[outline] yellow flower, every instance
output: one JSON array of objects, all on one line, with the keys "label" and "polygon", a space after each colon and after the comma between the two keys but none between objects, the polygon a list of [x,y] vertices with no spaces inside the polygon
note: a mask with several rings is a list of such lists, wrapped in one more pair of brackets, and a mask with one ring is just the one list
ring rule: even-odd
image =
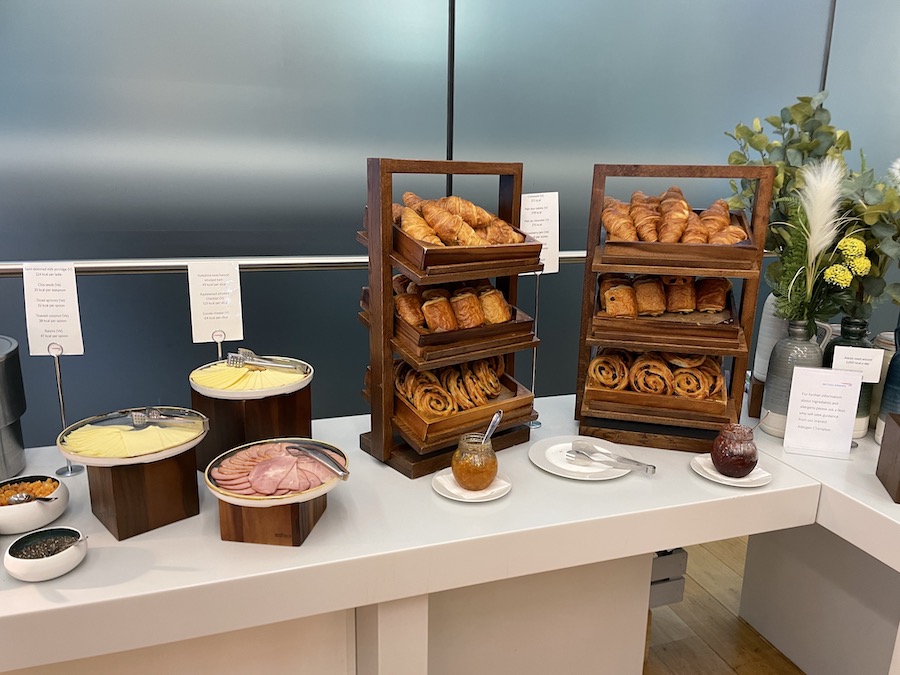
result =
[{"label": "yellow flower", "polygon": [[839,264],[834,264],[824,270],[823,276],[826,281],[836,286],[843,288],[847,288],[853,280],[853,274],[845,265]]},{"label": "yellow flower", "polygon": [[851,237],[845,237],[838,242],[837,247],[847,261],[848,260],[862,256],[866,254],[866,248],[865,244],[862,240]]},{"label": "yellow flower", "polygon": [[869,258],[864,256],[857,256],[846,261],[846,265],[855,276],[866,276],[871,269],[871,262]]}]

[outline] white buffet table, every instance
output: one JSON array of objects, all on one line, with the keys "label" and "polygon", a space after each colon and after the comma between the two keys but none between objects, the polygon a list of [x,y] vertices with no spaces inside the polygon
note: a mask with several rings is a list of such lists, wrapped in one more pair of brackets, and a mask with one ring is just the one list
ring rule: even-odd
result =
[{"label": "white buffet table", "polygon": [[874,442],[871,432],[852,450],[848,461],[785,452],[781,441],[757,429],[755,436],[759,451],[800,471],[822,483],[816,525],[751,537],[749,542],[740,615],[801,668],[812,675],[854,673],[880,675],[900,675],[900,504],[895,504],[875,474],[880,447]]},{"label": "white buffet table", "polygon": [[[456,672],[461,652],[478,658],[467,663],[466,672],[641,672],[652,552],[696,543],[813,524],[819,500],[820,482],[770,456],[761,463],[774,477],[769,485],[752,489],[731,488],[698,477],[689,467],[690,453],[630,447],[635,457],[658,465],[656,476],[631,474],[609,482],[572,481],[540,471],[526,457],[531,444],[539,439],[577,433],[573,395],[537,399],[542,426],[528,443],[499,452],[500,467],[514,485],[510,493],[497,501],[475,504],[450,501],[432,491],[430,476],[411,481],[359,450],[359,434],[369,429],[369,416],[314,421],[313,436],[342,448],[350,455],[351,479],[328,494],[328,508],[302,547],[285,547],[220,541],[216,500],[202,487],[200,515],[118,542],[91,514],[85,474],[65,480],[73,496],[67,512],[55,523],[77,527],[89,536],[89,552],[81,566],[62,578],[38,584],[21,583],[0,571],[0,671],[42,666],[40,673],[173,672],[248,668],[254,673],[291,663],[288,672],[410,674]],[[63,462],[55,448],[28,449],[26,471],[50,473]],[[6,536],[0,542],[4,550],[14,537]]]}]

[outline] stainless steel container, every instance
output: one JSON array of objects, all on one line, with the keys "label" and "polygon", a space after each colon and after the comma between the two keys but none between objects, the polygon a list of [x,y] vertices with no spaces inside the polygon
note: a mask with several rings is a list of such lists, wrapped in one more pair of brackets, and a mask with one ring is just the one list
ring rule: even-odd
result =
[{"label": "stainless steel container", "polygon": [[17,342],[12,338],[0,335],[0,481],[15,476],[25,468],[24,443],[20,419],[26,409],[26,402]]}]

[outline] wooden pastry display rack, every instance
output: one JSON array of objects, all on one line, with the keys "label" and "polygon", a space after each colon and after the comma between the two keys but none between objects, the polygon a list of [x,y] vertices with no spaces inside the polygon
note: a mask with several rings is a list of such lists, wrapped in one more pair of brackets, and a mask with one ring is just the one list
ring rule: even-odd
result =
[{"label": "wooden pastry display rack", "polygon": [[[449,466],[451,456],[461,434],[485,430],[496,409],[503,409],[504,417],[492,440],[495,451],[527,441],[531,437],[527,422],[536,419],[531,392],[514,380],[514,352],[538,346],[531,318],[516,308],[518,274],[541,271],[540,243],[527,236],[524,243],[473,247],[427,245],[412,239],[392,223],[393,177],[397,174],[478,175],[499,177],[497,216],[516,227],[519,221],[523,164],[369,158],[367,166],[368,186],[365,230],[357,233],[357,240],[368,248],[368,288],[363,289],[359,319],[370,331],[370,361],[364,393],[371,406],[371,431],[361,435],[360,448],[412,479]],[[503,293],[513,312],[513,320],[505,324],[440,334],[420,334],[395,320],[391,280],[395,270],[421,286],[495,278],[495,286]],[[504,356],[506,373],[501,380],[505,391],[488,405],[441,418],[426,419],[394,394],[393,367],[398,356],[418,372],[495,356]]]},{"label": "wooden pastry display rack", "polygon": [[[721,426],[739,420],[761,274],[763,253],[775,172],[771,166],[610,165],[598,163],[594,168],[583,289],[575,415],[580,423],[578,432],[616,442],[696,452],[708,452]],[[647,178],[719,178],[756,181],[755,195],[749,225],[744,213],[731,212],[732,222],[743,225],[750,238],[734,245],[607,241],[600,221],[608,177]],[[731,323],[701,325],[667,320],[662,317],[617,318],[598,315],[598,280],[601,273],[719,277],[740,281],[739,297],[731,298]],[[726,396],[719,400],[704,400],[621,391],[599,390],[587,386],[587,372],[593,348],[617,347],[637,352],[658,351],[731,357],[730,383],[726,382]]]}]

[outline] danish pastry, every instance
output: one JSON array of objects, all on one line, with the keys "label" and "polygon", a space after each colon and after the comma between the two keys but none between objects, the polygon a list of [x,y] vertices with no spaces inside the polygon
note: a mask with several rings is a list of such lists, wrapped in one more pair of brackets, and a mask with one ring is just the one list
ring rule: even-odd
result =
[{"label": "danish pastry", "polygon": [[416,327],[423,327],[425,324],[425,317],[422,310],[422,302],[417,294],[404,293],[394,297],[394,301],[395,309],[400,319],[409,324]]},{"label": "danish pastry", "polygon": [[616,390],[623,390],[628,386],[629,376],[630,355],[622,350],[609,349],[601,351],[588,365],[588,385],[605,389]]},{"label": "danish pastry", "polygon": [[622,285],[628,285],[630,281],[627,275],[619,273],[605,273],[600,275],[599,289],[598,294],[599,305],[601,310],[605,310],[606,306],[605,295],[606,291],[615,286]]},{"label": "danish pastry", "polygon": [[633,287],[636,301],[637,313],[640,316],[658,316],[663,314],[666,310],[667,305],[666,296],[662,282],[657,278],[646,278],[635,281]]},{"label": "danish pastry", "polygon": [[629,370],[629,383],[633,391],[661,395],[668,395],[673,392],[674,382],[672,372],[664,360],[657,354],[653,352],[648,352],[636,358]]},{"label": "danish pastry", "polygon": [[619,285],[613,287],[606,291],[604,295],[606,310],[607,314],[612,317],[636,318],[637,314],[637,308],[635,292],[633,288],[629,285]]},{"label": "danish pastry", "polygon": [[666,286],[666,308],[668,312],[679,313],[689,313],[695,311],[696,307],[695,286],[692,279],[690,283]]},{"label": "danish pastry", "polygon": [[696,400],[702,400],[707,398],[710,385],[709,379],[706,373],[702,370],[698,368],[677,368],[673,373],[673,388],[675,395]]},{"label": "danish pastry", "polygon": [[727,298],[727,293],[731,285],[729,279],[718,277],[698,279],[696,285],[696,307],[699,312],[719,312],[725,309]]},{"label": "danish pastry", "polygon": [[442,296],[430,299],[423,303],[422,310],[427,326],[430,330],[437,332],[444,332],[458,330],[458,324],[450,302],[447,298]]},{"label": "danish pastry", "polygon": [[472,293],[466,293],[456,294],[451,297],[450,301],[453,313],[456,319],[458,327],[462,329],[478,327],[485,324],[485,319],[479,299]]},{"label": "danish pastry", "polygon": [[512,316],[511,308],[499,290],[491,288],[490,290],[483,291],[478,297],[484,318],[484,322],[489,325],[504,323],[511,320]]}]

